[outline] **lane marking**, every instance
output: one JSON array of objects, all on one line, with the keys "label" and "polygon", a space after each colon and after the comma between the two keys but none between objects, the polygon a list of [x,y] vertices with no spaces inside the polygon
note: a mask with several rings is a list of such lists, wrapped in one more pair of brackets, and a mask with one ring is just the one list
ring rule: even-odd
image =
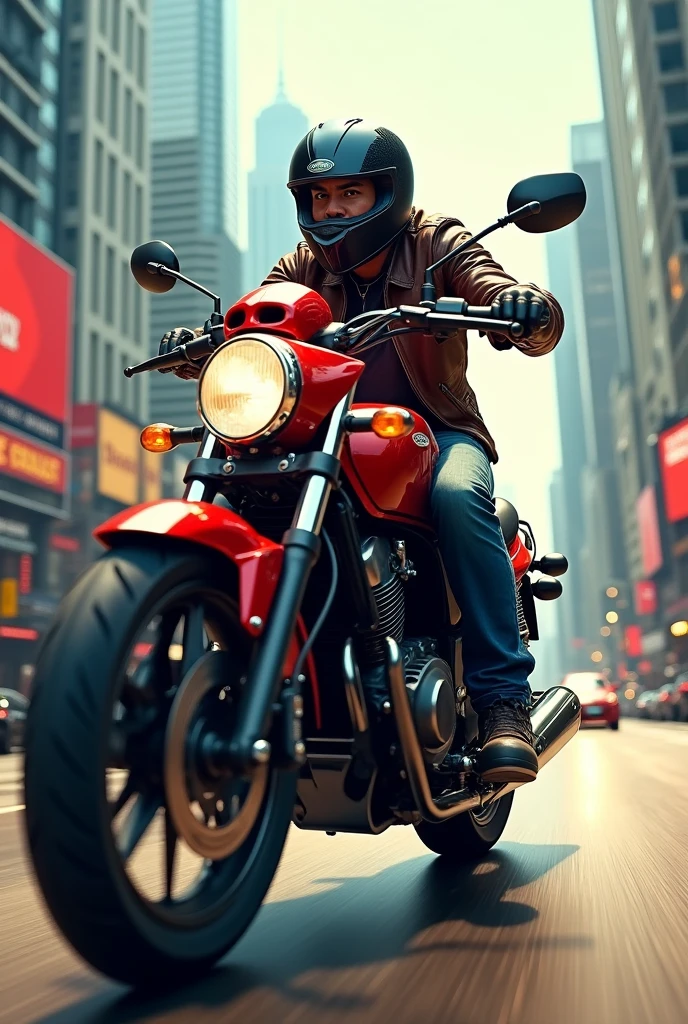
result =
[{"label": "lane marking", "polygon": [[25,809],[25,805],[21,804],[4,807],[0,807],[0,815],[5,814],[21,811]]}]

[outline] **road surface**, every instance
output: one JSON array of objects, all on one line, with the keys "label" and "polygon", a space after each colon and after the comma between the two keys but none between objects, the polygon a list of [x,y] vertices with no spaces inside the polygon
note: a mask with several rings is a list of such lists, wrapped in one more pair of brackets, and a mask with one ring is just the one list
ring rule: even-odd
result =
[{"label": "road surface", "polygon": [[537,783],[518,790],[506,834],[487,861],[472,869],[450,870],[426,851],[410,828],[395,828],[377,838],[292,832],[267,904],[241,943],[207,980],[164,998],[140,998],[89,971],[65,946],[41,906],[24,856],[21,826],[20,758],[17,754],[0,761],[0,1021],[15,1024],[123,1024],[129,1022],[280,1024],[589,1024],[685,1024],[688,1018],[688,726],[623,720],[619,733],[584,731],[543,772]]}]

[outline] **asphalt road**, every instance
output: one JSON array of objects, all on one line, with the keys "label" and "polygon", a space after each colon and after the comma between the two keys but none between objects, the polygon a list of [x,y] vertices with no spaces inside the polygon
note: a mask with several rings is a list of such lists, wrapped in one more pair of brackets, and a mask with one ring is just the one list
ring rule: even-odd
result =
[{"label": "asphalt road", "polygon": [[293,832],[266,907],[233,953],[206,981],[166,997],[144,1000],[90,972],[65,946],[41,906],[24,857],[20,811],[9,810],[22,799],[15,787],[22,767],[18,755],[0,761],[0,1021],[63,1024],[120,1024],[137,1021],[308,1024],[387,1024],[686,1024],[688,1015],[688,726],[623,720],[619,733],[583,731],[534,783],[518,791],[507,833],[488,859],[473,870],[450,870],[424,849],[410,828],[396,828],[377,838]]}]

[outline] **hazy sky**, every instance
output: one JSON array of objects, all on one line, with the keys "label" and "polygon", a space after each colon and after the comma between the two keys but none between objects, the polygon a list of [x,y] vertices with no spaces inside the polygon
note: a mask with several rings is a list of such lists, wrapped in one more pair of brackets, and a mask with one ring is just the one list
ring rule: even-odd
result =
[{"label": "hazy sky", "polygon": [[[572,123],[600,119],[601,110],[590,0],[347,0],[343,4],[332,0],[239,0],[239,66],[242,186],[253,163],[254,118],[274,97],[281,21],[284,17],[284,59],[287,95],[314,122],[337,116],[371,117],[400,134],[411,151],[416,175],[416,205],[429,211],[455,214],[475,232],[502,213],[510,187],[523,176],[569,168],[569,128]],[[471,338],[469,375],[485,419],[497,442],[501,460],[495,469],[497,488],[516,498],[522,516],[531,521],[543,546],[557,545],[556,524],[551,538],[548,488],[552,470],[560,463],[552,356],[532,361],[516,352],[498,353],[476,335]],[[485,241],[493,253],[518,280],[547,283],[544,241],[512,226]]]}]

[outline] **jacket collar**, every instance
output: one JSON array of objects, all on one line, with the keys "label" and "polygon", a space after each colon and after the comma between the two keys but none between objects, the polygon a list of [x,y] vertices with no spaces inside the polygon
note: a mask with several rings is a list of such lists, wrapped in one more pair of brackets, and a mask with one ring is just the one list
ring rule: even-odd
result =
[{"label": "jacket collar", "polygon": [[[410,240],[410,230],[415,212],[414,207],[409,223],[397,242],[387,278],[387,282],[405,289],[410,289],[414,286],[413,259],[413,247]],[[327,272],[323,280],[323,286],[331,286],[340,285],[343,280],[343,275]]]}]

